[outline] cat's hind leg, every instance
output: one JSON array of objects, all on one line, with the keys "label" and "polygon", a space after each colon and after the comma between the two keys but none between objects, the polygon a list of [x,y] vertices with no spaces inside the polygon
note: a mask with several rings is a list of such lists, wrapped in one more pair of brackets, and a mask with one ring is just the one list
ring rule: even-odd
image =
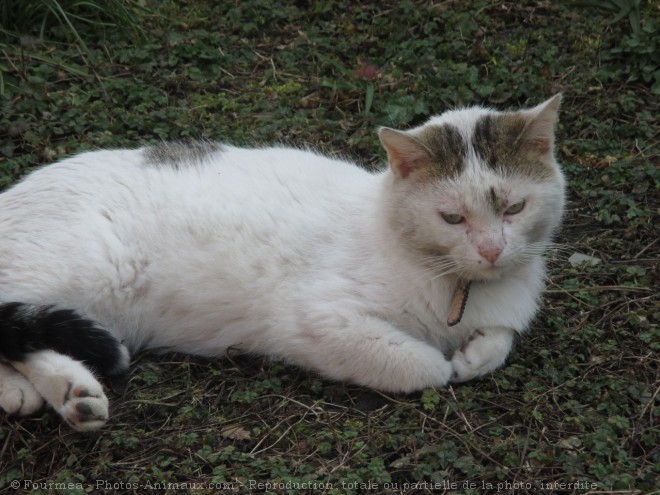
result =
[{"label": "cat's hind leg", "polygon": [[47,305],[37,305],[18,302],[0,303],[0,357],[9,362],[21,362],[29,352],[44,350],[52,350],[83,362],[101,376],[112,376],[122,373],[128,368],[130,357],[128,350],[115,336],[92,320],[86,318],[74,310],[63,309]]},{"label": "cat's hind leg", "polygon": [[79,431],[88,431],[97,429],[104,425],[108,418],[108,402],[102,386],[90,371],[81,363],[69,357],[51,350],[43,350],[28,354],[23,361],[11,363],[31,383],[34,388],[62,417],[70,426]]},{"label": "cat's hind leg", "polygon": [[[22,413],[34,412],[36,402],[35,395],[43,397],[73,428],[82,431],[97,429],[108,420],[108,402],[101,385],[91,370],[102,376],[116,375],[126,370],[130,360],[129,351],[110,332],[73,310],[60,309],[50,306],[11,302],[0,304],[0,357],[12,365],[20,374],[12,374],[6,366],[1,370],[5,379],[1,389],[0,404],[6,410],[18,410]],[[24,405],[17,406],[22,392]]]},{"label": "cat's hind leg", "polygon": [[464,382],[491,372],[503,365],[511,349],[513,342],[514,330],[506,327],[488,327],[476,330],[470,338],[454,355],[451,362],[453,370],[452,382]]},{"label": "cat's hind leg", "polygon": [[44,401],[33,385],[20,373],[12,367],[6,364],[0,363],[0,408],[9,414],[15,414],[21,416],[31,415],[43,407]]}]

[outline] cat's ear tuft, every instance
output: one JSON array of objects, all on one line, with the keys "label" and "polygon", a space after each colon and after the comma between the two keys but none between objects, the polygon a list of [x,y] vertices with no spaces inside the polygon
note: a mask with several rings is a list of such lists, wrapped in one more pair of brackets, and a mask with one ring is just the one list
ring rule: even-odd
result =
[{"label": "cat's ear tuft", "polygon": [[412,136],[404,132],[385,127],[379,129],[379,138],[388,155],[389,164],[393,172],[400,178],[406,178],[414,171],[428,167],[431,163],[431,155],[425,146]]},{"label": "cat's ear tuft", "polygon": [[523,111],[530,120],[525,133],[525,141],[537,152],[542,155],[548,154],[552,152],[554,145],[555,126],[558,120],[558,115],[562,97],[561,94],[557,94],[539,105],[529,110]]}]

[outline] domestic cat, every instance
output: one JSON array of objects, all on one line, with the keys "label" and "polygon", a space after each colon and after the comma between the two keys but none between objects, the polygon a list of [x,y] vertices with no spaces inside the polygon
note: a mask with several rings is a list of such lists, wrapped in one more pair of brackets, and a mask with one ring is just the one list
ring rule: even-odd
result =
[{"label": "domestic cat", "polygon": [[389,392],[407,392],[469,380],[495,370],[504,363],[516,334],[524,331],[537,310],[545,272],[543,255],[561,218],[564,205],[564,176],[554,156],[554,131],[561,99],[558,95],[533,108],[507,112],[478,107],[449,111],[405,132],[382,127],[378,134],[388,157],[388,168],[370,173],[357,165],[309,151],[279,147],[247,149],[205,142],[160,144],[143,148],[86,152],[36,171],[0,195],[0,379],[0,407],[8,413],[31,414],[47,402],[76,430],[93,430],[108,420],[108,401],[98,379],[127,370],[130,350],[175,351],[203,356],[223,356],[229,348],[283,360],[335,380],[343,380]]}]

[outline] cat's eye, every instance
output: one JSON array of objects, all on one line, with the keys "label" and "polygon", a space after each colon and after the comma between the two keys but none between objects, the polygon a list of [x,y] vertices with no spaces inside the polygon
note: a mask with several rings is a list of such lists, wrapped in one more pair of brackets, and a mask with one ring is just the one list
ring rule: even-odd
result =
[{"label": "cat's eye", "polygon": [[525,205],[525,201],[523,200],[522,200],[508,207],[506,211],[505,212],[506,215],[513,215],[518,213],[522,211]]},{"label": "cat's eye", "polygon": [[442,218],[448,223],[453,225],[462,223],[465,219],[462,215],[457,214],[453,214],[441,213]]}]

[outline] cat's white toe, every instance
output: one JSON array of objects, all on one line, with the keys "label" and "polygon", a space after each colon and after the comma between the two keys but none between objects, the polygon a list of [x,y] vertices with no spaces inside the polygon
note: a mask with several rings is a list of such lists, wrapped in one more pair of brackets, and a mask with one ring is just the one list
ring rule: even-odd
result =
[{"label": "cat's white toe", "polygon": [[0,408],[9,414],[23,416],[29,415],[34,413],[43,407],[44,400],[31,383],[21,374],[9,366],[0,364]]},{"label": "cat's white toe", "polygon": [[471,339],[464,344],[462,348],[456,351],[452,359],[453,375],[451,381],[456,383],[464,382],[491,372],[503,365],[511,349],[514,330],[502,327],[494,327],[475,331]]},{"label": "cat's white toe", "polygon": [[108,400],[99,384],[75,385],[71,384],[68,392],[62,405],[58,410],[59,414],[63,417],[68,424],[78,431],[90,431],[95,430],[103,426],[108,421]]},{"label": "cat's white toe", "polygon": [[0,408],[11,415],[26,416],[35,413],[43,407],[44,401],[32,386],[23,388],[2,386],[0,389]]},{"label": "cat's white toe", "polygon": [[458,350],[455,354],[452,360],[453,374],[450,381],[456,383],[465,382],[482,375],[484,373],[480,373],[480,367],[474,364],[475,363],[474,359],[467,356],[465,352]]}]

